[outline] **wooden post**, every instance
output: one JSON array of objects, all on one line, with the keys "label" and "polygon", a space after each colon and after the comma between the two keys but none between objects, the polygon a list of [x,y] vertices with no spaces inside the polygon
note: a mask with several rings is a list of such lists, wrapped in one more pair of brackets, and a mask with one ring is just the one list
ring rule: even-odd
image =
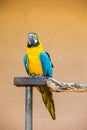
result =
[{"label": "wooden post", "polygon": [[33,128],[32,127],[32,122],[33,124],[32,120],[33,122],[32,115],[33,111],[32,106],[33,108],[32,104],[33,106],[33,87],[38,86],[38,85],[41,86],[45,86],[46,84],[46,78],[42,76],[32,76],[28,77],[15,77],[14,80],[14,85],[16,85],[18,87],[26,87],[25,94],[25,130],[32,130]]}]

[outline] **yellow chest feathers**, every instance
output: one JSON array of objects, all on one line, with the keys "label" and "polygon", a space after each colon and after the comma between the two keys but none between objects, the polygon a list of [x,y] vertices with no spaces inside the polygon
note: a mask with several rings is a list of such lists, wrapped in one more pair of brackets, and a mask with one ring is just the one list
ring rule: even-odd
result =
[{"label": "yellow chest feathers", "polygon": [[37,46],[39,47],[28,48],[27,46],[27,53],[29,61],[28,62],[30,63],[28,63],[30,71],[30,73],[35,74],[43,74],[42,66],[40,61],[40,57],[39,57],[41,52],[43,52],[43,50],[41,46]]}]

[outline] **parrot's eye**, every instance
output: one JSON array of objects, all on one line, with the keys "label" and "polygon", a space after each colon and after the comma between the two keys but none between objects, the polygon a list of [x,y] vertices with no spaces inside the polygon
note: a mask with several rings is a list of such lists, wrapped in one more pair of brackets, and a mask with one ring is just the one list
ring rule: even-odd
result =
[{"label": "parrot's eye", "polygon": [[37,35],[33,34],[29,34],[28,39],[29,39],[28,42],[28,47],[35,47],[39,45],[38,39]]}]

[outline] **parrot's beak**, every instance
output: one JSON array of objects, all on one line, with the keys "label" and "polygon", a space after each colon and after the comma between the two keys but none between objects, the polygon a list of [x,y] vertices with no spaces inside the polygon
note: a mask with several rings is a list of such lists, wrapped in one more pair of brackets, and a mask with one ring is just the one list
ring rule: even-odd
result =
[{"label": "parrot's beak", "polygon": [[33,47],[34,45],[34,40],[30,41],[31,40],[28,41],[29,47]]},{"label": "parrot's beak", "polygon": [[38,38],[33,34],[29,34],[28,37],[28,46],[30,47],[34,47],[38,45],[37,42],[38,44]]}]

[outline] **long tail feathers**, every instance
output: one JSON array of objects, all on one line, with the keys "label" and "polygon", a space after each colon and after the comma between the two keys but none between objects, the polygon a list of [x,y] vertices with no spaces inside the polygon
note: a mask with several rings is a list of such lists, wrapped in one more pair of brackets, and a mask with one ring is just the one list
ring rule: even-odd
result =
[{"label": "long tail feathers", "polygon": [[39,86],[41,87],[36,87],[41,93],[43,101],[46,107],[49,111],[54,121],[56,117],[55,114],[55,109],[53,97],[52,92],[48,89],[50,88],[45,87],[41,86],[43,87]]}]

